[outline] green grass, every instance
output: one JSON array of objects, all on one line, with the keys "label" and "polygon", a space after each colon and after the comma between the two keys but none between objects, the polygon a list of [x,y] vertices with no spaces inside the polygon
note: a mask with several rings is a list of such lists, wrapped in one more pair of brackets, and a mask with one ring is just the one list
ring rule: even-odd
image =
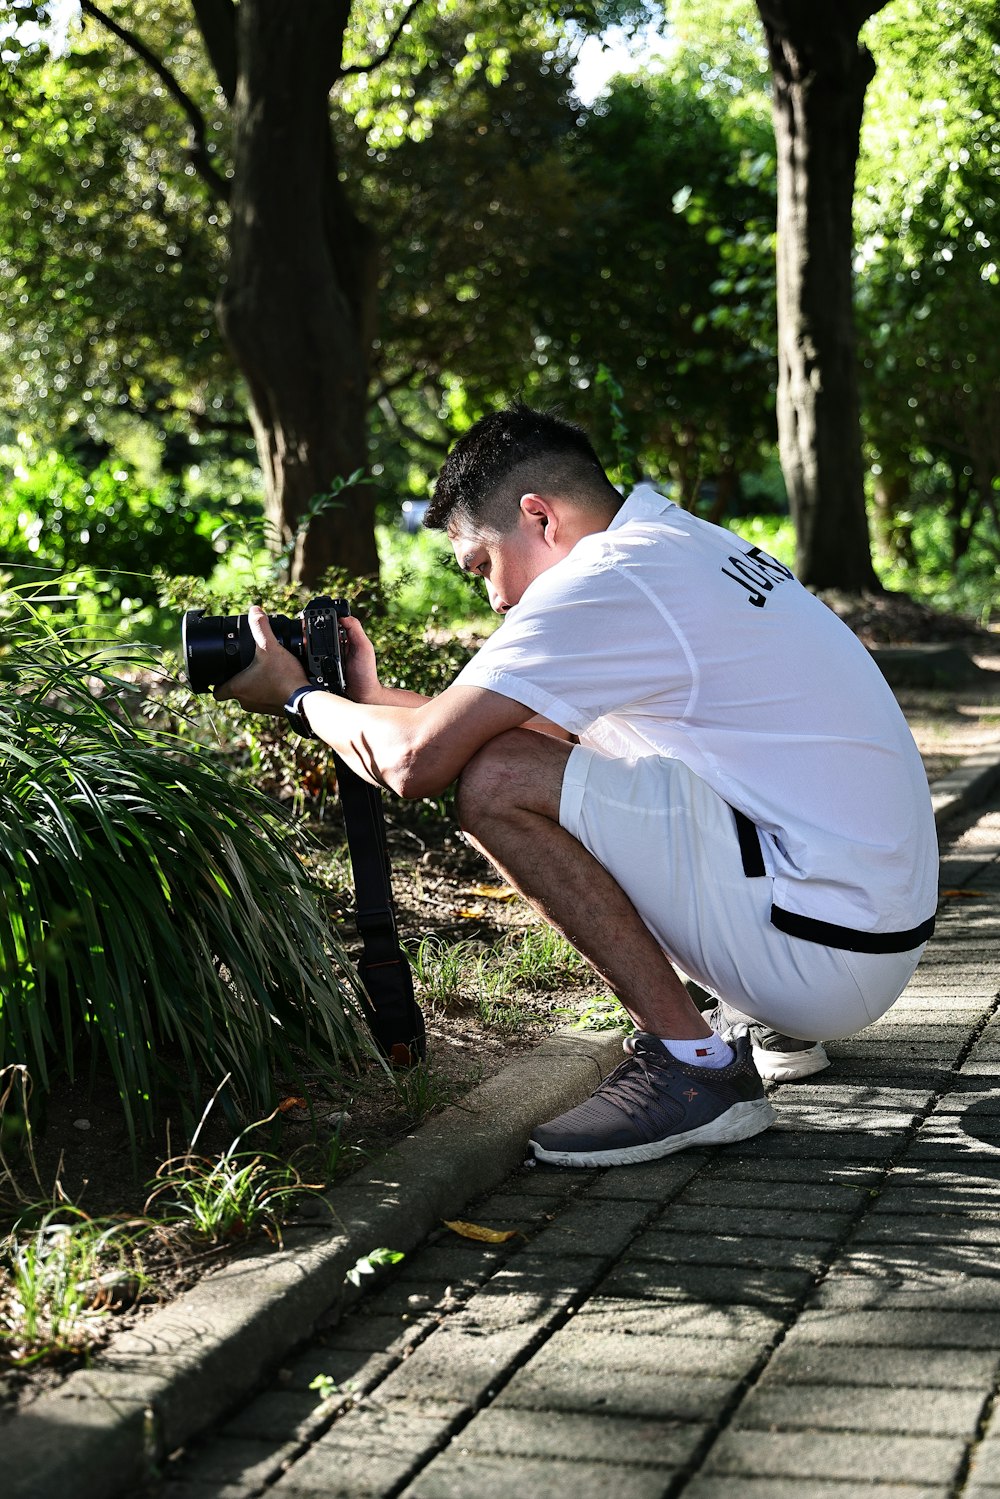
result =
[{"label": "green grass", "polygon": [[84,1353],[101,1331],[113,1300],[115,1282],[127,1277],[138,1291],[146,1281],[137,1252],[136,1225],[113,1219],[93,1219],[69,1203],[24,1214],[0,1245],[0,1358],[18,1367],[67,1355]]}]

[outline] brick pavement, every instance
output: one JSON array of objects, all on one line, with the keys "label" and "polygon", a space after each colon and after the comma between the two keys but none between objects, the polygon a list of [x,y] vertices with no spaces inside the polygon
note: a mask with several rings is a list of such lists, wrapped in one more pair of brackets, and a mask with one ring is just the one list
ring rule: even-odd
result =
[{"label": "brick pavement", "polygon": [[[965,893],[944,898],[937,933],[911,986],[886,1019],[856,1038],[830,1044],[830,1071],[774,1090],[779,1123],[752,1141],[635,1167],[581,1172],[523,1168],[465,1214],[476,1223],[520,1230],[503,1246],[474,1243],[441,1229],[349,1313],[290,1358],[271,1383],[212,1435],[170,1461],[149,1499],[491,1499],[495,1496],[642,1499],[850,1499],[857,1494],[909,1499],[1000,1499],[1000,799],[945,850],[942,888]],[[309,1385],[319,1374],[337,1383],[326,1399]]]}]

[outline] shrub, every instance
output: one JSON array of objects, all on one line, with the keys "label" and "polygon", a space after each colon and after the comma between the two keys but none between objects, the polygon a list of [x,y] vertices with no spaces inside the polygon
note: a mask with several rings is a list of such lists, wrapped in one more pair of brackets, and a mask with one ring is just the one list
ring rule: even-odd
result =
[{"label": "shrub", "polygon": [[352,974],[303,866],[303,840],[264,796],[243,783],[208,751],[138,724],[122,707],[130,688],[106,652],[75,656],[68,643],[9,593],[0,594],[0,683],[0,894],[0,1066],[23,1062],[43,1095],[62,1065],[72,1076],[103,1055],[113,1072],[128,1129],[151,1124],[163,1090],[194,1092],[230,1072],[238,1104],[257,1117],[270,1106],[274,1068],[295,1076],[299,1051],[327,1078],[367,1050],[345,986]]},{"label": "shrub", "polygon": [[102,588],[112,606],[120,596],[144,591],[151,596],[150,577],[155,566],[168,560],[177,571],[208,574],[217,558],[199,513],[179,483],[165,480],[154,486],[143,485],[131,472],[106,461],[90,471],[55,451],[40,454],[28,468],[19,460],[5,477],[4,499],[0,509],[0,548],[6,560],[30,568],[62,572],[84,568],[93,586]]}]

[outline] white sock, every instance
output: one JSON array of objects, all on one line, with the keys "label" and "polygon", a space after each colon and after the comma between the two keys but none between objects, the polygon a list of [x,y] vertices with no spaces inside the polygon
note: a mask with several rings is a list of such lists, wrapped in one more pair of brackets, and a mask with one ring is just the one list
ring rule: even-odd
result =
[{"label": "white sock", "polygon": [[660,1038],[663,1044],[673,1057],[686,1064],[713,1068],[722,1068],[731,1064],[735,1059],[734,1049],[714,1031],[708,1037],[689,1040],[678,1040],[671,1038]]}]

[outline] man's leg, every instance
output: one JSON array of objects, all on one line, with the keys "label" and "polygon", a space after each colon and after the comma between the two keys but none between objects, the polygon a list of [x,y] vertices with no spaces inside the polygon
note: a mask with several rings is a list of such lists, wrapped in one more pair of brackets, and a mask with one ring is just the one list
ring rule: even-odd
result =
[{"label": "man's leg", "polygon": [[460,822],[466,834],[538,912],[582,953],[614,992],[640,1029],[662,1038],[693,1039],[710,1037],[711,1031],[672,966],[624,891],[591,853],[558,823],[563,776],[572,745],[553,737],[528,730],[514,730],[488,743],[470,762],[460,779],[458,805]]},{"label": "man's leg", "polygon": [[[561,791],[571,747],[548,736],[521,730],[500,736],[481,750],[464,771],[459,790],[459,816],[467,834],[529,901],[584,954],[621,999],[641,1029],[625,1041],[626,1059],[583,1104],[554,1120],[534,1127],[529,1145],[537,1158],[560,1166],[624,1165],[658,1158],[687,1147],[743,1140],[767,1128],[774,1117],[751,1058],[749,1037],[745,1033],[722,1051],[722,1066],[709,1062],[718,1044],[625,891],[588,849],[559,824]],[[685,1055],[702,1056],[702,1066],[678,1058],[675,1046]]]}]

